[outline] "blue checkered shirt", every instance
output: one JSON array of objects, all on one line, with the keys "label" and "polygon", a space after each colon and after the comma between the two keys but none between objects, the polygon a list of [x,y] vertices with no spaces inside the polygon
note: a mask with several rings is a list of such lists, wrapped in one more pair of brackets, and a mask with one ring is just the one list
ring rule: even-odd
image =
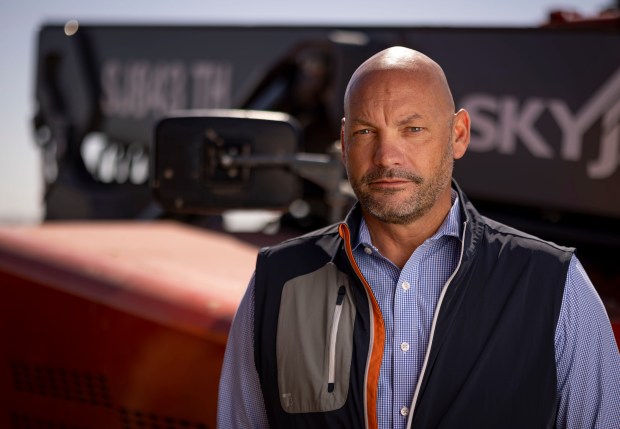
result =
[{"label": "blue checkered shirt", "polygon": [[[441,290],[457,266],[461,244],[461,224],[458,197],[453,193],[453,206],[439,230],[414,251],[402,270],[380,254],[377,248],[373,246],[367,226],[363,221],[353,244],[354,256],[363,274],[371,286],[379,304],[385,324],[385,344],[379,382],[377,409],[379,428],[406,429],[407,417],[428,345],[432,321]],[[556,361],[558,381],[557,398],[558,410],[556,427],[570,429],[585,428],[620,429],[620,356],[603,304],[577,258],[573,256],[569,269],[555,337]],[[235,317],[228,341],[220,384],[218,411],[218,428],[269,428],[261,390],[253,358],[254,279],[252,279]]]}]

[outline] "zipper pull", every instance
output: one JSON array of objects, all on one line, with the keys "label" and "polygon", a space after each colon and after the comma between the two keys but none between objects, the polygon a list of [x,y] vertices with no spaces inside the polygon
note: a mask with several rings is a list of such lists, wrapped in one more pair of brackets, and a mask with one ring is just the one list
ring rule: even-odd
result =
[{"label": "zipper pull", "polygon": [[342,305],[346,292],[345,286],[343,285],[339,287],[336,305]]}]

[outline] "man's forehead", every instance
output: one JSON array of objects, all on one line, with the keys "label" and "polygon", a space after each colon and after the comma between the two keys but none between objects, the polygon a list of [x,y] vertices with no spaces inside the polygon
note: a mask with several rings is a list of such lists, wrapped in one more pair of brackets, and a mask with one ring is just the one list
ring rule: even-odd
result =
[{"label": "man's forehead", "polygon": [[[412,109],[422,103],[429,104],[435,103],[434,91],[432,86],[424,83],[399,79],[385,79],[379,78],[374,80],[360,81],[358,86],[352,88],[347,98],[346,102],[348,109],[360,110],[380,108],[388,108],[392,110]],[[420,110],[421,106],[415,109]]]},{"label": "man's forehead", "polygon": [[433,89],[435,85],[432,78],[426,73],[421,73],[409,70],[377,70],[357,77],[350,85],[346,102],[354,100],[377,101],[384,99],[396,98],[404,93],[422,93]]},{"label": "man's forehead", "polygon": [[427,104],[426,108],[432,108],[436,104],[440,104],[453,111],[454,107],[450,106],[451,96],[444,81],[438,75],[428,68],[413,69],[409,68],[372,69],[353,77],[345,98],[345,113],[351,110],[389,103],[396,104],[402,102],[410,105],[419,101]]}]

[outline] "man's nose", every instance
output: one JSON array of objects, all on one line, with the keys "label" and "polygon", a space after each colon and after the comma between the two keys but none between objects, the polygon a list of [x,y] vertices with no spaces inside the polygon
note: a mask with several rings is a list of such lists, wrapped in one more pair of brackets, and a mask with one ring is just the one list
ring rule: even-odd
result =
[{"label": "man's nose", "polygon": [[391,134],[386,132],[381,133],[377,133],[374,150],[374,163],[378,166],[387,167],[401,164],[403,160],[403,149],[397,136]]}]

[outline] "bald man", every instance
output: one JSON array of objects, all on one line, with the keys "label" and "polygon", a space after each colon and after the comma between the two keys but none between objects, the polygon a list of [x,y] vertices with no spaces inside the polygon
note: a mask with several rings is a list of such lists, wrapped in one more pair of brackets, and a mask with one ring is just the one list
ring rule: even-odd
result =
[{"label": "bald man", "polygon": [[453,161],[465,155],[470,137],[470,119],[467,111],[456,109],[442,68],[422,53],[396,46],[372,56],[356,70],[347,86],[341,136],[343,158],[351,185],[359,201],[343,222],[260,251],[254,275],[237,312],[229,338],[220,385],[218,428],[614,428],[620,421],[620,357],[604,307],[572,249],[549,243],[481,216],[452,179]]}]

